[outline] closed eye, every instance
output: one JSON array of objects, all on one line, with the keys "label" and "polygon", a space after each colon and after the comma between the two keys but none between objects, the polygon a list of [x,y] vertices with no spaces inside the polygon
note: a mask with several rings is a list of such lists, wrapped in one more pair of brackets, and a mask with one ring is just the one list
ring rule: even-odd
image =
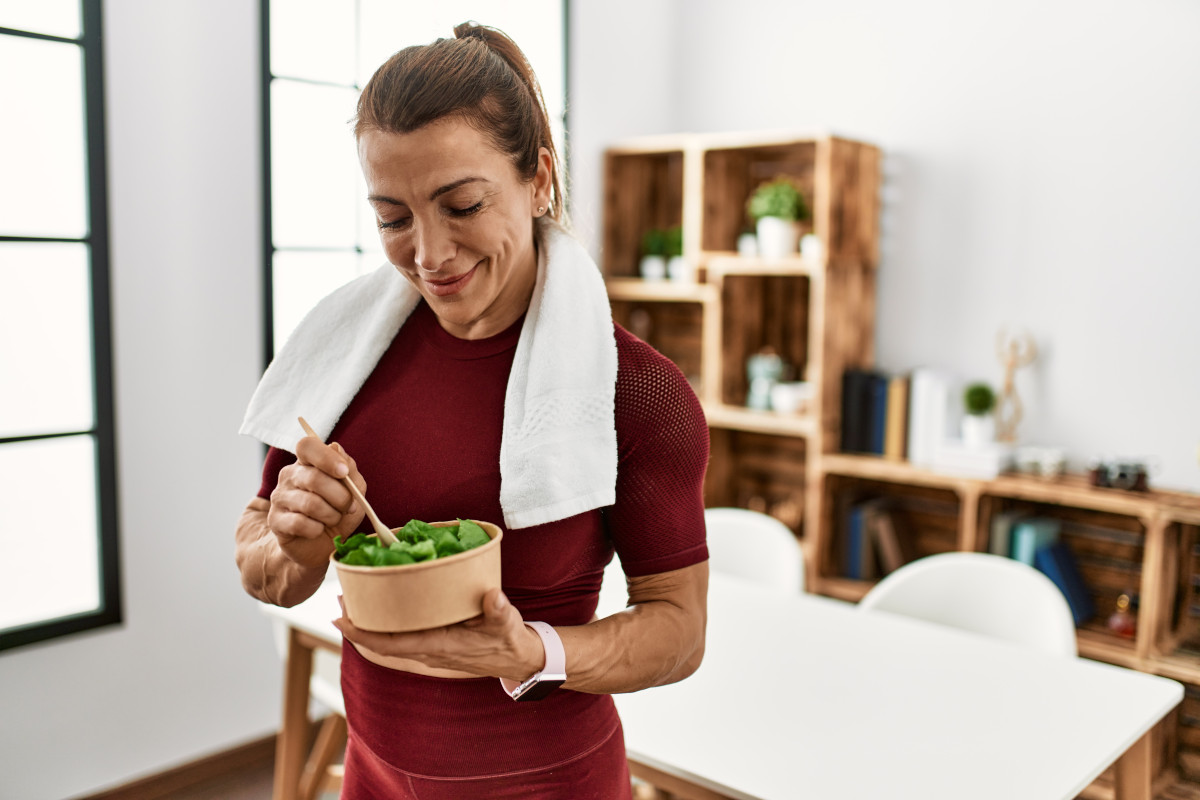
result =
[{"label": "closed eye", "polygon": [[384,230],[400,229],[407,226],[411,220],[411,217],[403,217],[395,220],[386,221],[382,220],[378,220],[377,224],[379,229]]},{"label": "closed eye", "polygon": [[451,207],[449,210],[451,214],[457,217],[468,217],[480,211],[484,204],[482,200],[471,206],[466,208],[455,208]]}]

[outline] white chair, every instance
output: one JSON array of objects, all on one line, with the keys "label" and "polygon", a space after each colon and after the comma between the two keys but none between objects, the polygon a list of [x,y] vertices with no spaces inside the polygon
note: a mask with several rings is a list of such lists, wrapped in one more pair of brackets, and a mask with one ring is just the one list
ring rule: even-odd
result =
[{"label": "white chair", "polygon": [[860,611],[901,614],[1034,647],[1050,653],[1073,657],[1077,655],[1076,631],[1069,605],[1058,587],[1041,572],[1023,563],[1006,557],[974,552],[952,552],[929,556],[909,563],[884,577],[867,594],[859,604]]},{"label": "white chair", "polygon": [[719,507],[705,510],[710,569],[786,593],[799,593],[804,591],[804,556],[798,539],[788,527],[776,518],[760,512],[739,508]]}]

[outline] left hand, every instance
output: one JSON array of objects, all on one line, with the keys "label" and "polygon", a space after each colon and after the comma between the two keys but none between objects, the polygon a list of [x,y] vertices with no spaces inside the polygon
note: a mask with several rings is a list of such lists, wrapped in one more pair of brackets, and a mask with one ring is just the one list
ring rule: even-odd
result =
[{"label": "left hand", "polygon": [[454,670],[482,676],[524,680],[544,666],[545,654],[539,636],[526,626],[520,614],[499,588],[488,590],[483,597],[483,614],[460,623],[428,630],[398,633],[367,632],[355,627],[345,615],[344,603],[339,599],[344,615],[333,623],[348,640],[381,655],[414,660],[430,668]]}]

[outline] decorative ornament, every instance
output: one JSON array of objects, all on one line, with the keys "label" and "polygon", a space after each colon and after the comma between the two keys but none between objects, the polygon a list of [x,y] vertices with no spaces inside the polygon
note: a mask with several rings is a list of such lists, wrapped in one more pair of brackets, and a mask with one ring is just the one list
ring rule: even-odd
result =
[{"label": "decorative ornament", "polygon": [[997,336],[997,355],[1005,371],[1004,385],[995,409],[996,429],[996,440],[1003,442],[1014,442],[1016,438],[1016,428],[1023,415],[1023,407],[1017,394],[1014,379],[1017,368],[1029,365],[1035,360],[1037,353],[1036,345],[1031,335],[1027,331],[1011,337],[1002,329]]}]

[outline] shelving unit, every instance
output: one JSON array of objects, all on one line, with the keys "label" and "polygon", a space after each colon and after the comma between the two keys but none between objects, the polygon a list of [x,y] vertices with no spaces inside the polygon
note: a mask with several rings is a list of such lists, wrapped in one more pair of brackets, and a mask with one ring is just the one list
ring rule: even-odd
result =
[{"label": "shelving unit", "polygon": [[[948,551],[988,551],[992,518],[1013,507],[1060,520],[1063,539],[1077,556],[1098,613],[1077,632],[1081,656],[1178,679],[1188,688],[1185,702],[1158,729],[1156,797],[1200,797],[1200,496],[1162,491],[1139,493],[1091,487],[1081,475],[1049,480],[1015,474],[984,480],[937,473],[900,461],[840,453],[841,374],[848,368],[873,366],[880,151],[873,146],[825,134],[728,134],[652,136],[616,144],[606,152],[602,265],[616,319],[677,363],[695,386],[710,426],[711,454],[705,489],[706,506],[747,506],[773,514],[791,526],[805,546],[809,590],[850,601],[860,600],[875,582],[843,577],[839,560],[846,504],[856,498],[886,495],[899,524],[914,530],[913,557]],[[801,185],[813,215],[803,231],[816,233],[824,248],[820,260],[745,258],[736,253],[737,238],[747,227],[744,203],[758,183],[785,174]],[[746,358],[768,346],[815,388],[812,403],[800,413],[787,415],[746,408]],[[683,254],[697,277],[695,282],[645,281],[638,277],[639,246],[647,229],[683,226]],[[1123,591],[1138,596],[1136,637],[1126,638],[1110,633],[1103,623]],[[1088,799],[1113,796],[1103,779],[1083,793]]]},{"label": "shelving unit", "polygon": [[[836,448],[840,409],[840,375],[847,366],[869,365],[873,357],[874,274],[877,258],[879,151],[874,146],[824,134],[758,134],[661,135],[619,143],[606,151],[603,264],[616,319],[672,359],[689,378],[702,401],[712,434],[713,453],[706,489],[707,505],[739,505],[773,511],[801,535],[810,499],[806,477],[820,454]],[[748,226],[744,203],[759,183],[785,174],[802,186],[813,217],[801,227],[821,238],[824,254],[819,260],[745,258],[736,254],[737,237]],[[816,388],[813,400],[801,414],[782,414],[746,409],[746,358],[769,346],[790,366],[793,378],[807,380]],[[637,277],[641,238],[648,229],[683,226],[683,255],[697,276],[697,282],[644,281]]]}]

